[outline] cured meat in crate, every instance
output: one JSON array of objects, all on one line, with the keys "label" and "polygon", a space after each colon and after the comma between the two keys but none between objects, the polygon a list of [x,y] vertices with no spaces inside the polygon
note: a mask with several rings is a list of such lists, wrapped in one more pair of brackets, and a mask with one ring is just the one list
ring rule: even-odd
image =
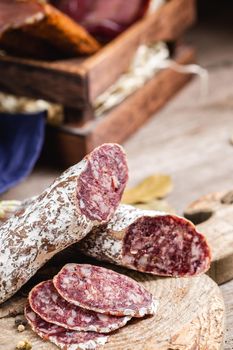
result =
[{"label": "cured meat in crate", "polygon": [[[80,25],[75,26],[74,21],[54,8],[49,4],[36,6],[42,6],[37,12],[37,16],[32,16],[33,26],[21,29],[20,24],[21,18],[16,17],[18,22],[14,23],[14,28],[0,36],[0,47],[5,48],[6,43],[11,43],[10,54],[0,55],[0,90],[12,94],[38,99],[42,99],[62,106],[63,116],[58,126],[51,125],[47,126],[47,136],[44,149],[47,158],[54,160],[54,155],[58,154],[63,166],[68,166],[78,161],[95,147],[105,142],[123,142],[134,132],[156,111],[162,107],[190,78],[191,74],[183,74],[164,66],[164,62],[171,58],[179,64],[187,64],[195,61],[194,49],[180,44],[180,39],[186,30],[195,22],[195,0],[165,0],[157,2],[157,8],[153,11],[147,11],[145,15],[108,43],[100,44]],[[17,57],[13,55],[15,43],[31,41],[29,56],[33,56],[46,38],[46,43],[40,51],[41,57],[33,58]],[[86,54],[82,56],[76,54],[77,46],[79,51]],[[60,9],[64,10],[65,1],[61,2]],[[0,34],[4,30],[0,24]],[[54,47],[51,53],[51,43]]]}]

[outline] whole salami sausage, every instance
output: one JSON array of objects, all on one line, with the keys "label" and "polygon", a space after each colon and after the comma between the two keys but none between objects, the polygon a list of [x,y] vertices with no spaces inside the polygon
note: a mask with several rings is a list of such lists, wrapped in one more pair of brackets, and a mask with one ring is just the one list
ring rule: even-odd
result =
[{"label": "whole salami sausage", "polygon": [[105,144],[97,148],[80,162],[67,170],[47,189],[39,196],[34,199],[27,207],[1,225],[0,230],[0,302],[4,301],[10,297],[24,284],[30,279],[42,265],[58,252],[83,238],[92,228],[108,221],[114,213],[120,201],[128,176],[128,172],[125,154],[120,146],[116,144]]},{"label": "whole salami sausage", "polygon": [[153,298],[152,294],[141,285],[131,278],[127,276],[102,267],[86,264],[66,264],[61,270],[53,279],[54,286],[62,297],[69,302],[82,308],[109,315],[123,316],[142,317],[148,314],[153,314],[157,311],[158,301]]},{"label": "whole salami sausage", "polygon": [[211,255],[209,246],[205,238],[201,233],[197,232],[194,225],[189,221],[183,218],[176,216],[154,211],[138,209],[128,205],[120,205],[114,216],[105,227],[95,228],[77,246],[85,254],[100,260],[106,261],[140,271],[163,276],[173,276],[177,277],[198,275],[207,271],[210,265]]},{"label": "whole salami sausage", "polygon": [[79,331],[92,331],[100,333],[108,333],[124,326],[131,318],[130,316],[120,317],[108,315],[105,315],[81,308],[68,302],[60,296],[54,286],[52,281],[48,280],[40,283],[32,289],[29,295],[29,303],[33,311],[46,321],[63,327],[67,329]]},{"label": "whole salami sausage", "polygon": [[25,308],[25,316],[29,324],[34,332],[44,340],[48,340],[56,345],[63,350],[75,350],[96,349],[97,347],[106,343],[108,339],[106,335],[100,334],[93,332],[80,332],[67,330],[60,326],[47,322],[42,319],[27,305]]}]

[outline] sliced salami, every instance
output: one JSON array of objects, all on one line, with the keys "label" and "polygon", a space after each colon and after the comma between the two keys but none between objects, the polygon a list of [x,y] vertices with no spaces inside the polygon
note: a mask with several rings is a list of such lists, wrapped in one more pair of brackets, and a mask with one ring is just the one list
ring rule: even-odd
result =
[{"label": "sliced salami", "polygon": [[53,324],[47,322],[42,319],[27,305],[25,308],[25,316],[29,324],[34,332],[44,340],[48,340],[56,345],[63,350],[75,350],[96,349],[98,346],[103,345],[107,342],[107,336],[93,332],[80,332],[67,330],[60,326]]},{"label": "sliced salami", "polygon": [[150,292],[134,280],[126,276],[102,267],[86,264],[66,264],[54,278],[53,281],[55,287],[60,295],[69,302],[86,309],[105,314],[120,316],[142,317],[147,314],[154,314],[156,311],[158,302],[154,300]]},{"label": "sliced salami", "polygon": [[29,302],[32,309],[43,319],[48,322],[59,325],[67,329],[81,331],[92,331],[102,333],[108,333],[124,326],[131,318],[130,316],[120,317],[106,315],[81,308],[68,302],[59,295],[51,280],[41,283],[33,288],[29,295]]},{"label": "sliced salami", "polygon": [[77,245],[82,252],[92,257],[130,268],[138,271],[150,273],[156,275],[181,277],[182,276],[194,276],[206,272],[210,265],[211,255],[209,246],[204,235],[198,232],[193,224],[189,221],[181,217],[154,211],[137,209],[128,205],[120,205],[114,216],[108,223],[106,227],[94,228],[88,236]]},{"label": "sliced salami", "polygon": [[97,148],[80,162],[67,170],[47,189],[39,196],[33,199],[27,207],[1,225],[0,230],[0,302],[4,301],[10,297],[25,283],[31,278],[42,265],[58,252],[83,238],[92,228],[108,221],[113,215],[120,201],[127,179],[127,166],[125,154],[120,146],[115,144],[105,144]]}]

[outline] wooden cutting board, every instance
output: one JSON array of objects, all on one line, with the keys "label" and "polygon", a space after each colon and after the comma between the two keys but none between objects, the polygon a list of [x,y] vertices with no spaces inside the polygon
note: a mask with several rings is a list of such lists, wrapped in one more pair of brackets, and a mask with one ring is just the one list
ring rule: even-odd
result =
[{"label": "wooden cutting board", "polygon": [[[103,350],[207,350],[205,349],[217,350],[222,348],[224,329],[224,304],[220,290],[214,281],[205,275],[193,278],[158,278],[130,271],[130,275],[135,278],[147,288],[160,302],[157,315],[138,320],[131,321],[128,325],[111,335],[107,344],[99,349]],[[28,339],[32,345],[32,350],[56,350],[57,347],[48,342],[43,341],[31,331],[28,325],[23,333],[18,333],[15,324],[15,315],[22,313],[25,298],[17,299],[13,298],[0,308],[0,350],[15,350],[18,341]]]},{"label": "wooden cutting board", "polygon": [[226,313],[226,330],[225,339],[224,350],[232,350],[233,348],[233,297],[232,299],[233,291],[233,280],[229,281],[231,282],[226,283],[221,286],[221,289],[225,303]]},{"label": "wooden cutting board", "polygon": [[185,216],[196,224],[199,231],[203,233],[207,238],[212,250],[212,262],[210,270],[208,271],[208,275],[212,277],[219,285],[233,279],[233,191],[229,192],[219,192],[206,195],[189,205],[185,212]]}]

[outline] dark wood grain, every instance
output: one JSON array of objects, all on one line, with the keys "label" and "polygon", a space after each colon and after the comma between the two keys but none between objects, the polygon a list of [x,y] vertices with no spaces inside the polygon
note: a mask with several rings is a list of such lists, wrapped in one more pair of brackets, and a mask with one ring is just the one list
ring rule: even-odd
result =
[{"label": "dark wood grain", "polygon": [[85,124],[85,122],[86,122],[93,119],[94,117],[94,112],[93,108],[89,105],[86,105],[84,108],[80,109],[72,108],[68,107],[64,107],[64,123],[67,124],[78,122],[80,125],[80,126]]},{"label": "dark wood grain", "polygon": [[[41,39],[32,37],[29,33],[25,33],[18,29],[13,29],[15,30],[8,31],[3,34],[0,39],[0,48],[4,50],[11,55],[16,55],[19,57],[24,57],[30,58],[37,57],[37,59],[49,59],[53,60],[57,57],[64,57],[56,48],[42,40]],[[25,43],[31,43],[26,45]]]},{"label": "dark wood grain", "polygon": [[64,168],[68,165],[74,164],[74,159],[81,159],[82,155],[87,154],[87,150],[86,146],[85,137],[84,135],[78,137],[74,134],[68,130],[60,130],[55,128],[49,125],[46,130],[46,136],[45,143],[43,149],[41,159],[47,163],[51,163],[58,166],[62,166]]},{"label": "dark wood grain", "polygon": [[84,72],[80,68],[78,74],[73,74],[69,72],[57,70],[50,67],[45,63],[36,64],[33,60],[13,58],[13,57],[2,56],[0,59],[0,90],[20,96],[26,96],[34,98],[41,98],[53,102],[57,102],[72,107],[78,107],[80,108],[84,106],[87,100],[87,84]]}]

